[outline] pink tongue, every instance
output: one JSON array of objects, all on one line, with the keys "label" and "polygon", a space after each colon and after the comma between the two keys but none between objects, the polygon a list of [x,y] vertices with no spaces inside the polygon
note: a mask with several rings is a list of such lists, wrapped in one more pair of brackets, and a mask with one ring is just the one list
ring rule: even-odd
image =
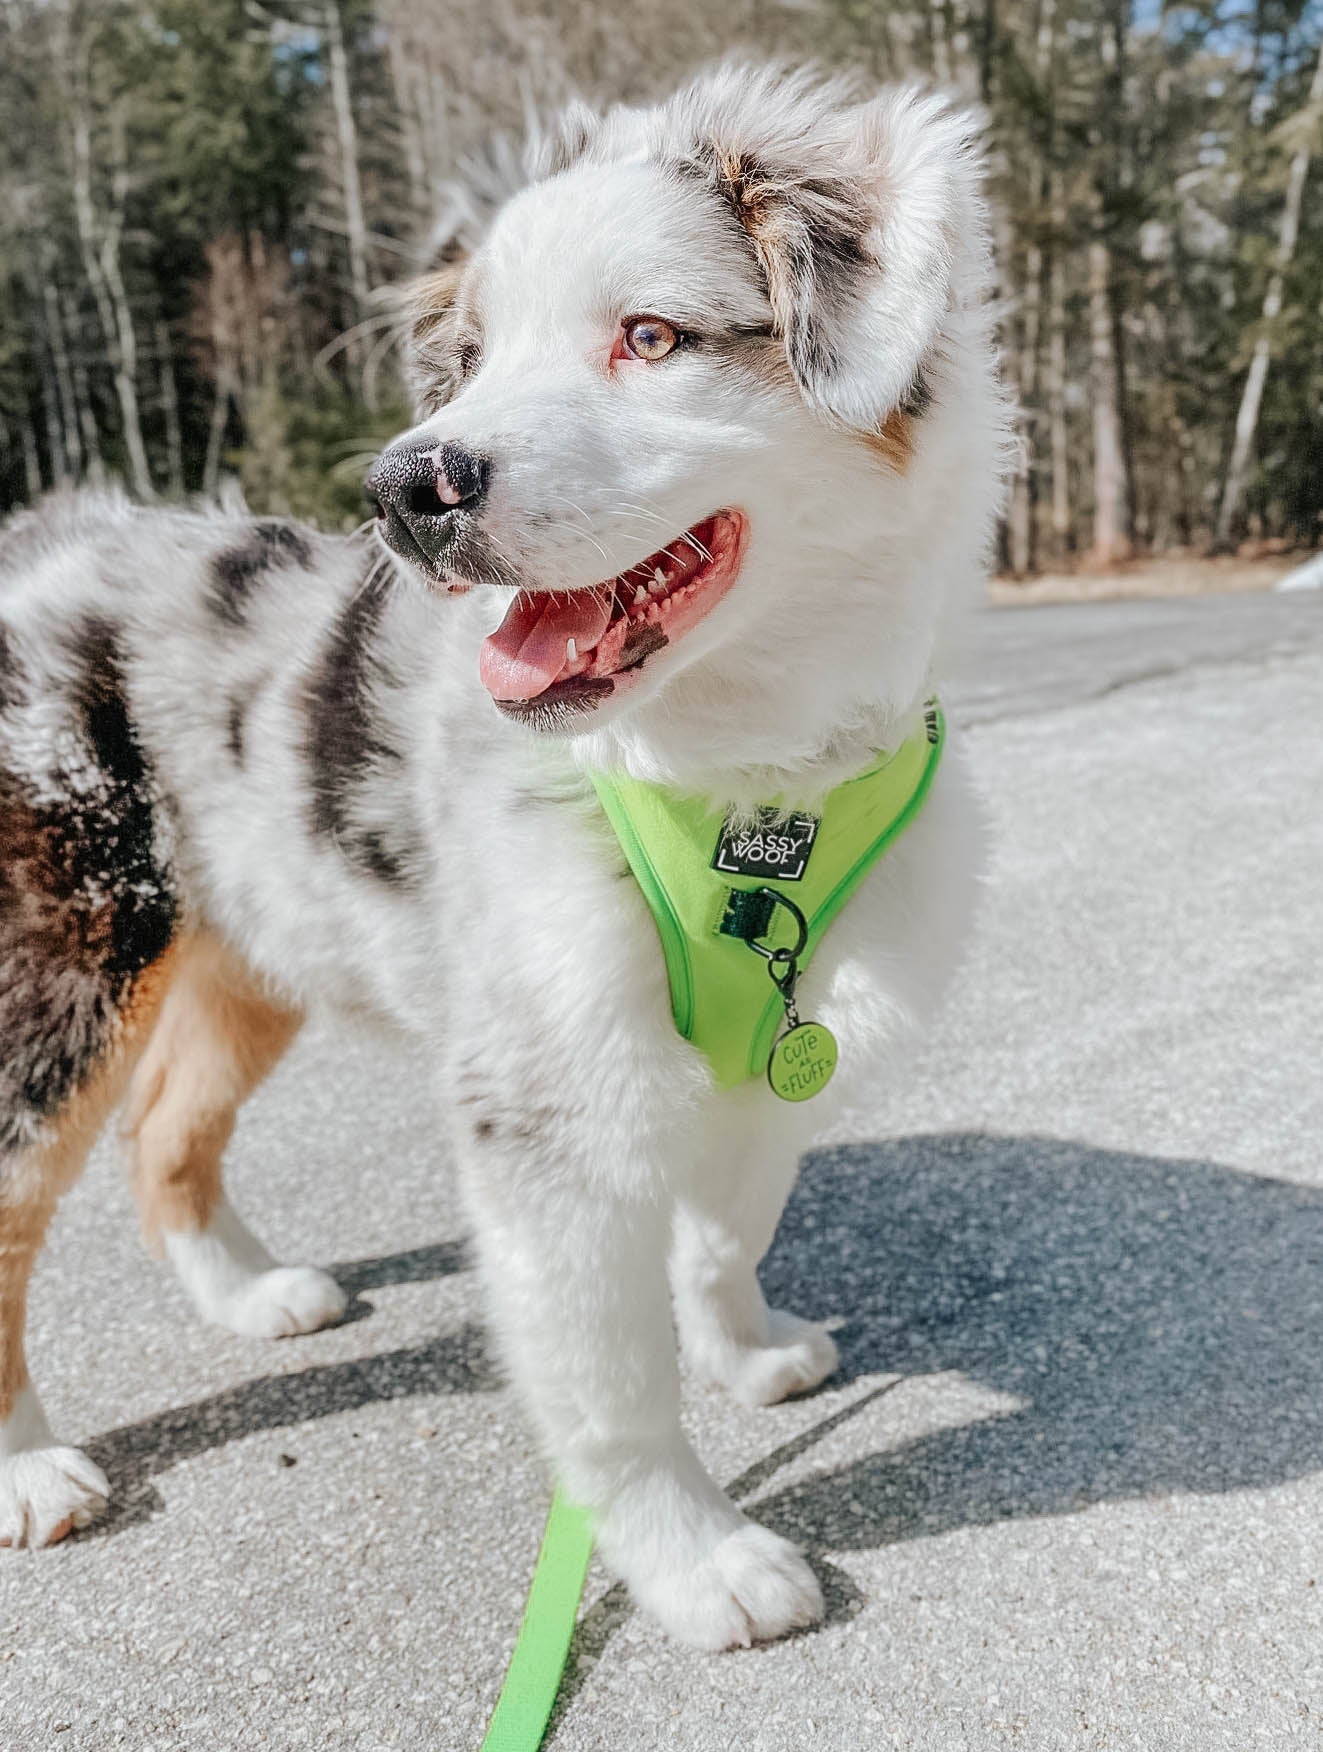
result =
[{"label": "pink tongue", "polygon": [[609,588],[598,591],[579,591],[555,597],[548,594],[517,594],[498,629],[484,640],[480,653],[480,677],[487,690],[496,700],[517,701],[533,699],[544,692],[558,679],[567,662],[566,642],[572,638],[581,655],[599,643],[611,619],[612,595]]}]

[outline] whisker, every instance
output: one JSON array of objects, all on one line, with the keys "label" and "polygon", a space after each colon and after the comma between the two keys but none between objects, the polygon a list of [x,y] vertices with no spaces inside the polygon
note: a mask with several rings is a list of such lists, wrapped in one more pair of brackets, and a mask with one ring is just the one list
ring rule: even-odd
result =
[{"label": "whisker", "polygon": [[362,338],[378,333],[382,328],[395,324],[398,319],[394,312],[375,314],[364,319],[335,337],[315,354],[312,362],[314,372],[325,381],[330,381],[326,367],[333,358]]}]

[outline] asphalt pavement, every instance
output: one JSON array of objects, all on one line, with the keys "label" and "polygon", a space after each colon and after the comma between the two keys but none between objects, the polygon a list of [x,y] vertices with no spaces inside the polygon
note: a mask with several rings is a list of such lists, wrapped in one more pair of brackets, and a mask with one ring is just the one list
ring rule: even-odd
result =
[{"label": "asphalt pavement", "polygon": [[[988,800],[997,847],[978,937],[954,999],[902,1085],[879,1088],[811,1158],[763,1273],[772,1298],[804,1314],[841,1317],[842,1372],[810,1398],[762,1411],[691,1389],[687,1414],[706,1461],[757,1517],[809,1546],[830,1602],[827,1624],[781,1645],[710,1657],[665,1642],[595,1566],[549,1746],[561,1752],[796,1752],[845,1749],[1206,1752],[1319,1745],[1323,1715],[1323,592],[1000,611],[983,615],[951,705]],[[546,1505],[537,1456],[489,1358],[446,1165],[420,1101],[422,1066],[362,1035],[310,1034],[245,1113],[232,1153],[235,1200],[286,1258],[336,1262],[352,1314],[337,1330],[271,1345],[200,1327],[167,1273],[143,1254],[117,1156],[105,1145],[62,1210],[33,1290],[30,1356],[53,1423],[105,1467],[116,1493],[109,1521],[47,1553],[0,1553],[0,1749],[473,1749],[479,1745],[517,1626]]]}]

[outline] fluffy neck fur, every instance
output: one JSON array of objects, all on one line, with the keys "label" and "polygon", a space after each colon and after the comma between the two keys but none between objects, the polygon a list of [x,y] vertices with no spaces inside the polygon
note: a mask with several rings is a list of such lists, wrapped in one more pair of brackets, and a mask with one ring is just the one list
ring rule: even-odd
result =
[{"label": "fluffy neck fur", "polygon": [[750,507],[752,530],[742,578],[731,595],[695,633],[686,665],[635,706],[571,739],[573,758],[584,769],[616,770],[741,808],[775,797],[807,807],[907,734],[925,699],[941,686],[964,619],[981,589],[1008,456],[1008,414],[995,374],[987,311],[977,306],[951,315],[929,373],[933,404],[913,422],[913,454],[900,473],[855,435],[824,427],[821,455],[805,458],[805,491],[795,507],[770,501]]}]

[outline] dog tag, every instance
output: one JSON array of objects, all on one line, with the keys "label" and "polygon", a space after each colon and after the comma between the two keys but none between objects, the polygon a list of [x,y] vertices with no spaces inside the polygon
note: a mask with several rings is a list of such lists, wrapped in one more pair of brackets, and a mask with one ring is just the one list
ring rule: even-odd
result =
[{"label": "dog tag", "polygon": [[774,1093],[784,1100],[798,1102],[810,1099],[826,1087],[836,1067],[838,1051],[834,1035],[822,1024],[815,1021],[801,1022],[796,1004],[796,988],[799,975],[798,952],[772,951],[768,959],[769,973],[783,1000],[786,1017],[786,1031],[774,1042],[767,1068],[768,1081]]},{"label": "dog tag", "polygon": [[812,1021],[794,1025],[775,1042],[769,1059],[767,1074],[771,1088],[782,1099],[794,1102],[806,1101],[821,1092],[829,1082],[837,1064],[838,1050],[834,1036],[823,1024]]},{"label": "dog tag", "polygon": [[[767,1064],[767,1077],[774,1094],[787,1101],[800,1102],[811,1098],[827,1087],[837,1065],[838,1045],[830,1030],[817,1021],[800,1022],[795,993],[800,972],[799,959],[808,944],[809,928],[805,916],[791,899],[768,887],[753,890],[731,890],[719,929],[725,935],[739,938],[764,959],[770,978],[785,1007],[785,1031],[775,1040]],[[767,934],[777,905],[789,911],[797,925],[795,947],[766,948],[757,940]]]}]

